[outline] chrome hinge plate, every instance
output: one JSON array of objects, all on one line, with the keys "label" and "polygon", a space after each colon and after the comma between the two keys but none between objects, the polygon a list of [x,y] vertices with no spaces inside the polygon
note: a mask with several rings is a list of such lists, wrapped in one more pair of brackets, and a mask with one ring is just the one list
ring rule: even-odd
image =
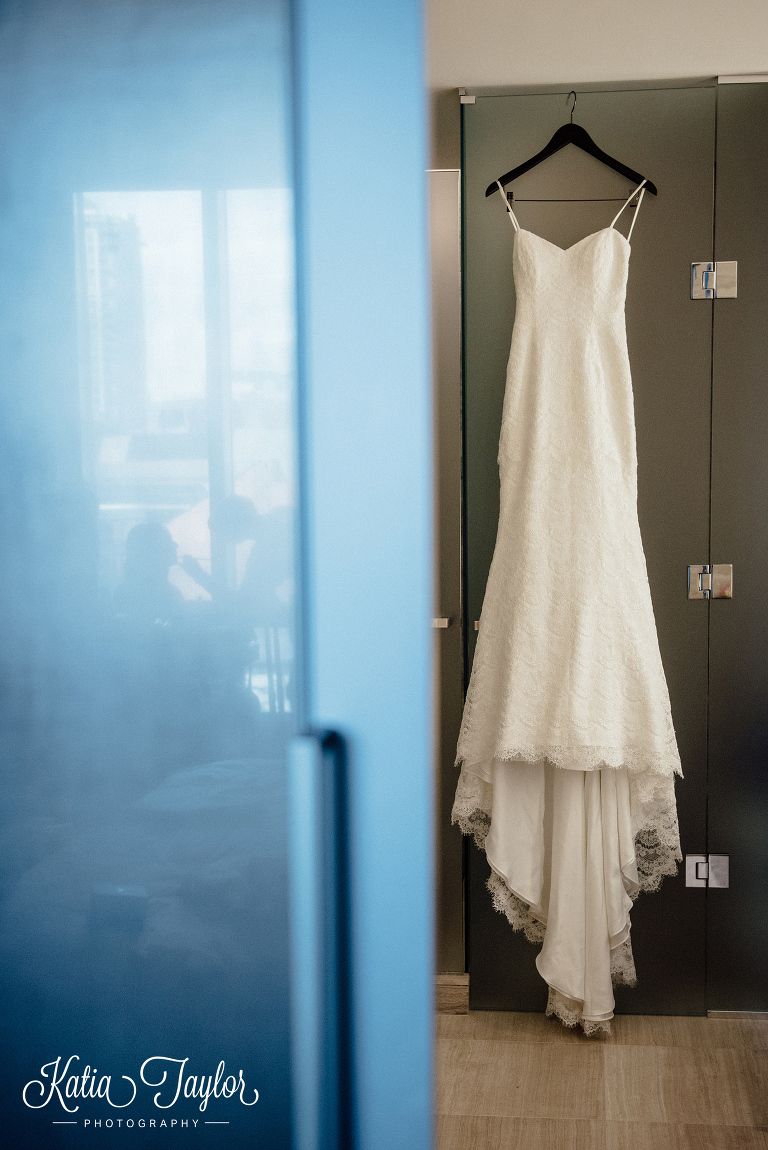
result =
[{"label": "chrome hinge plate", "polygon": [[733,564],[688,565],[688,599],[708,599],[712,598],[729,599],[733,598]]},{"label": "chrome hinge plate", "polygon": [[698,855],[686,854],[685,862],[686,887],[705,887],[725,889],[729,887],[729,856],[720,854]]},{"label": "chrome hinge plate", "polygon": [[691,263],[691,299],[737,298],[737,261],[703,261]]}]

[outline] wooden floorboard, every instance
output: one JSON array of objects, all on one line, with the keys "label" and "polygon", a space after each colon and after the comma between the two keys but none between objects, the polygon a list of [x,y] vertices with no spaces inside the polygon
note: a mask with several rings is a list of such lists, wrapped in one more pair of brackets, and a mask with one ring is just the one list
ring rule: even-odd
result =
[{"label": "wooden floorboard", "polygon": [[604,1116],[602,1051],[599,1047],[585,1048],[556,1044],[532,1044],[473,1039],[466,1041],[453,1039],[440,1043],[438,1078],[439,1087],[438,1112],[447,1114],[480,1116],[591,1119]]},{"label": "wooden floorboard", "polygon": [[768,1020],[627,1016],[614,1018],[611,1035],[590,1040],[542,1015],[501,1012],[472,1012],[463,1015],[440,1014],[437,1019],[437,1150],[603,1150],[768,1150]]},{"label": "wooden floorboard", "polygon": [[706,1048],[614,1046],[604,1050],[604,1079],[606,1118],[612,1120],[738,1126],[759,1125],[754,1120],[748,1085],[745,1080],[744,1052],[732,1049],[723,1050]]},{"label": "wooden floorboard", "polygon": [[755,1128],[696,1124],[659,1124],[606,1122],[604,1139],[598,1144],[606,1150],[765,1150],[768,1146],[768,1137],[765,1132]]},{"label": "wooden floorboard", "polygon": [[439,1115],[437,1121],[437,1144],[440,1150],[523,1150],[605,1150],[605,1124],[595,1121],[572,1119],[561,1120],[534,1118],[477,1117]]}]

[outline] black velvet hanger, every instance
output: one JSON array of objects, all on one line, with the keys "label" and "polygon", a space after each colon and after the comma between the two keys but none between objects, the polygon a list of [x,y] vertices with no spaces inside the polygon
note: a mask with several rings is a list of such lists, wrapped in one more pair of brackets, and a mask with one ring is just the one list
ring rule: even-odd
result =
[{"label": "black velvet hanger", "polygon": [[[534,156],[500,177],[498,182],[504,186],[533,168],[569,144],[573,144],[638,185],[645,181],[644,187],[654,195],[658,194],[656,186],[641,174],[628,167],[601,150],[582,126],[573,123],[573,112],[576,102],[576,91],[570,93],[574,98],[570,122],[559,127],[545,147]],[[488,197],[499,190],[498,183],[495,181],[487,187],[485,194]]]}]

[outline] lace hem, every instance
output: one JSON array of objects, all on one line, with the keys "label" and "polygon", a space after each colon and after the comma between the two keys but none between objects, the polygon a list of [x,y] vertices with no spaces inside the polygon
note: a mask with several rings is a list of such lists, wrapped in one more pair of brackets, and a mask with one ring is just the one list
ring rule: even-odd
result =
[{"label": "lace hem", "polygon": [[585,1035],[589,1037],[601,1034],[610,1035],[611,1031],[610,1020],[594,1021],[583,1018],[580,1012],[580,1003],[567,997],[550,986],[546,1011],[546,1017],[556,1017],[565,1027],[574,1028],[580,1025]]},{"label": "lace hem", "polygon": [[490,827],[491,821],[493,794],[493,785],[462,769],[458,782],[451,818],[452,824],[458,824],[463,834],[472,835],[478,848],[483,850]]},{"label": "lace hem", "polygon": [[[650,893],[659,889],[664,877],[676,875],[678,863],[683,860],[680,845],[673,776],[656,774],[648,771],[641,774],[629,773],[631,814],[639,890]],[[491,784],[463,768],[459,777],[452,813],[452,823],[458,824],[463,833],[472,835],[479,849],[484,849],[491,823],[493,788]],[[512,921],[505,908],[503,912]]]},{"label": "lace hem", "polygon": [[610,965],[612,986],[625,985],[633,988],[637,983],[637,978],[630,938],[629,936],[625,941],[611,951],[611,961]]},{"label": "lace hem", "polygon": [[522,745],[517,747],[506,747],[483,756],[473,755],[471,760],[462,752],[460,744],[456,765],[493,759],[531,763],[546,761],[560,768],[576,770],[594,770],[626,767],[630,773],[647,773],[665,776],[682,773],[676,739],[672,738],[662,750],[652,750],[629,747],[610,747],[591,745],[574,747]]},{"label": "lace hem", "polygon": [[493,871],[486,885],[492,896],[494,909],[505,915],[514,930],[523,932],[526,938],[533,943],[543,943],[546,929],[544,924],[534,917],[528,905],[512,892],[501,877]]},{"label": "lace hem", "polygon": [[674,786],[674,778],[649,775],[630,775],[630,803],[639,889],[646,892],[653,892],[659,889],[664,877],[677,875],[677,864],[682,861]]},{"label": "lace hem", "polygon": [[[639,890],[656,891],[665,877],[676,874],[681,856],[673,777],[654,774],[649,771],[639,774],[629,773],[630,805]],[[472,835],[478,847],[484,849],[491,822],[494,786],[463,768],[458,781],[451,822],[458,824],[463,833]],[[513,893],[499,875],[493,871],[487,883],[495,909],[506,917],[514,930],[523,932],[531,943],[543,943],[547,927],[533,915],[529,906]],[[546,1013],[557,1018],[567,1027],[581,1026],[585,1035],[610,1034],[610,1023],[606,1021],[593,1022],[580,1017],[580,1005],[551,988]],[[637,979],[630,937],[611,951],[611,978],[613,985],[636,986]]]}]

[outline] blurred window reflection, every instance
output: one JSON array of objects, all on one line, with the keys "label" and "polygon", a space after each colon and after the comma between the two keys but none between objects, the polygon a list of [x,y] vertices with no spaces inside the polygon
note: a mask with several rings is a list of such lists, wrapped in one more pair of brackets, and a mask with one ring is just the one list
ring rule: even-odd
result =
[{"label": "blurred window reflection", "polygon": [[239,631],[247,652],[239,673],[262,713],[291,713],[294,704],[293,579],[293,265],[290,192],[283,187],[220,192],[182,191],[85,192],[75,195],[83,461],[84,480],[95,488],[99,509],[99,583],[103,608],[117,620],[202,627],[221,626],[223,617]]}]

